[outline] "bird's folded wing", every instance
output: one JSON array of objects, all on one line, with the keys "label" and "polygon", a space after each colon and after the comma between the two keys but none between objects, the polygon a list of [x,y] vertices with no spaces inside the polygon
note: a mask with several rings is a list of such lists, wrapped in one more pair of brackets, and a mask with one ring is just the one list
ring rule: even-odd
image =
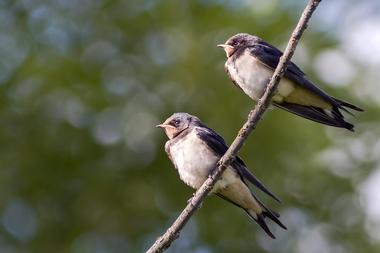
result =
[{"label": "bird's folded wing", "polygon": [[[215,152],[218,157],[222,157],[228,148],[223,138],[214,131],[206,126],[202,126],[202,127],[197,129],[197,134],[200,139],[209,147]],[[247,180],[258,188],[262,191],[270,196],[279,202],[282,201],[277,197],[262,184],[259,179],[256,178],[246,167],[243,161],[237,156],[235,160],[232,164],[232,166],[243,180],[243,181]]]},{"label": "bird's folded wing", "polygon": [[274,105],[285,110],[295,114],[313,121],[321,123],[327,125],[338,127],[343,127],[353,131],[353,125],[345,121],[341,113],[337,110],[332,110],[331,112],[332,116],[327,114],[325,110],[316,107],[310,106],[305,106],[294,104],[284,102],[280,104],[275,103]]},{"label": "bird's folded wing", "polygon": [[273,193],[267,188],[266,188],[260,180],[249,171],[243,162],[239,157],[236,157],[236,161],[233,163],[236,163],[236,165],[234,164],[235,165],[234,168],[236,168],[241,176],[242,177],[246,179],[262,191],[270,196],[277,201],[281,203],[281,200]]},{"label": "bird's folded wing", "polygon": [[[316,86],[305,77],[305,73],[294,63],[290,61],[286,71],[284,77],[305,88],[310,91],[319,96],[327,102],[331,103],[331,104],[340,108],[341,107],[337,101],[336,101],[322,90]],[[277,67],[279,60],[283,53],[279,50],[273,46],[265,42],[261,42],[253,46],[249,47],[251,55],[259,60],[268,67],[273,70]]]}]

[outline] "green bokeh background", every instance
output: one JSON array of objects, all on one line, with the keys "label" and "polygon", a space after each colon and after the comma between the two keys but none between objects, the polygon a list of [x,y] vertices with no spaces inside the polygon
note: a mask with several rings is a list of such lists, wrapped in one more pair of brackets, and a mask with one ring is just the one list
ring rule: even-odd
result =
[{"label": "green bokeh background", "polygon": [[[3,0],[0,6],[0,252],[58,252],[85,253],[144,252],[172,222],[186,204],[193,191],[182,183],[164,151],[165,134],[154,126],[176,111],[185,111],[195,115],[231,142],[254,103],[233,86],[223,70],[225,55],[216,45],[239,31],[255,34],[283,49],[307,1],[255,1],[197,0],[191,1],[165,0],[50,0]],[[269,224],[278,238],[271,240],[241,210],[211,195],[185,228],[168,252],[312,252],[338,253],[349,252],[380,252],[380,240],[380,145],[378,81],[380,77],[380,4],[376,1],[335,0],[322,2],[303,37],[294,59],[314,81],[331,94],[365,108],[367,112],[346,117],[357,126],[355,134],[341,129],[328,128],[275,109],[268,111],[239,154],[253,172],[284,201],[281,206],[263,195],[262,200],[281,214],[283,223],[288,226],[287,232]]]}]

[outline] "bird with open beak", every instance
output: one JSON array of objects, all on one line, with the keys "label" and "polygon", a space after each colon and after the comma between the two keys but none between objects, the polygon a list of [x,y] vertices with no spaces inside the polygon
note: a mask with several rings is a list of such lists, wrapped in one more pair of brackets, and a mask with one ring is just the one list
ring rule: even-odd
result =
[{"label": "bird with open beak", "polygon": [[[281,80],[272,101],[275,106],[300,116],[323,124],[346,129],[353,131],[355,127],[344,120],[343,111],[351,114],[348,109],[359,111],[363,110],[351,104],[330,96],[307,79],[303,71],[296,64],[290,62],[284,76]],[[252,99],[257,101],[263,94],[283,53],[275,47],[256,36],[244,33],[240,33],[231,37],[223,44],[217,45],[225,50],[227,58],[225,65],[225,69],[233,83],[240,88]]]},{"label": "bird with open beak", "polygon": [[[169,139],[165,145],[165,150],[167,154],[177,170],[182,181],[194,189],[200,188],[210,173],[216,166],[218,161],[228,149],[224,139],[213,130],[204,125],[198,118],[187,113],[175,113],[171,116],[163,123],[156,126],[163,129]],[[269,236],[275,238],[265,222],[266,216],[283,228],[287,229],[281,222],[277,213],[265,206],[249,188],[248,183],[255,185],[256,187],[276,200],[281,201],[263,185],[247,168],[243,161],[237,156],[232,163],[224,172],[211,191],[220,197],[241,208],[254,220],[258,223]]]}]

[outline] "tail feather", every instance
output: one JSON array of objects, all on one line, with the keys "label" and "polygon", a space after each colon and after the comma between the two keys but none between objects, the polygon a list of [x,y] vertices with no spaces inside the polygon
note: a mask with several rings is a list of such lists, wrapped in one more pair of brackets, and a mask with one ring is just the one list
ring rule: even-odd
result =
[{"label": "tail feather", "polygon": [[252,193],[252,195],[259,204],[263,210],[262,213],[264,216],[269,218],[276,223],[281,227],[286,230],[287,229],[285,225],[278,219],[281,216],[278,213],[269,208],[262,202]]},{"label": "tail feather", "polygon": [[273,221],[277,224],[282,228],[286,230],[287,228],[278,218],[280,217],[279,214],[276,213],[269,209],[266,209],[268,210],[262,212],[263,216],[266,217],[267,217]]},{"label": "tail feather", "polygon": [[252,214],[249,210],[245,210],[251,219],[252,218],[270,237],[274,239],[276,238],[270,230],[265,221],[265,215],[263,213],[257,214],[253,212]]},{"label": "tail feather", "polygon": [[363,109],[358,107],[354,105],[339,99],[333,98],[340,106],[349,108],[353,110],[362,112],[364,111]]},{"label": "tail feather", "polygon": [[346,110],[347,109],[335,107],[330,111],[321,108],[310,106],[306,106],[290,103],[284,103],[278,104],[276,102],[275,106],[310,120],[327,125],[347,129],[354,132],[354,125],[345,121],[343,116],[339,110],[340,109]]},{"label": "tail feather", "polygon": [[249,216],[250,217],[272,238],[275,239],[275,237],[269,228],[265,221],[266,216],[267,217],[273,221],[281,227],[286,230],[287,229],[285,225],[278,219],[279,215],[276,213],[272,213],[272,210],[268,210],[265,210],[258,214],[253,211],[249,210],[245,210]]},{"label": "tail feather", "polygon": [[262,212],[258,214],[252,210],[244,208],[238,204],[222,194],[216,193],[216,195],[233,204],[241,208],[247,213],[249,217],[255,221],[268,235],[274,239],[276,238],[270,230],[265,221],[266,216],[267,217],[273,221],[281,227],[286,230],[287,229],[285,225],[279,220],[280,215],[274,211],[268,208],[253,194],[252,195],[255,200],[256,200],[263,210]]}]

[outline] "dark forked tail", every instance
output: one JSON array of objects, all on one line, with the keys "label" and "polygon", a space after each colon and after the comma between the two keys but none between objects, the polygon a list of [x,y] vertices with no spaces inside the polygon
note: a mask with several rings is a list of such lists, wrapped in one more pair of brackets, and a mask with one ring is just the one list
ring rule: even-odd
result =
[{"label": "dark forked tail", "polygon": [[249,216],[251,218],[258,224],[259,224],[264,231],[272,238],[275,239],[275,237],[271,231],[270,230],[265,221],[266,216],[267,217],[273,221],[281,227],[286,230],[287,229],[285,225],[277,218],[279,218],[279,214],[278,214],[273,211],[269,209],[264,206],[263,208],[264,210],[259,214],[255,213],[254,211],[248,210],[245,209],[245,210]]},{"label": "dark forked tail", "polygon": [[280,215],[274,211],[267,207],[252,193],[252,195],[262,208],[262,212],[261,213],[257,213],[252,210],[246,209],[244,209],[250,217],[258,223],[262,228],[271,238],[275,239],[275,237],[271,231],[270,230],[265,221],[266,216],[277,224],[282,228],[286,230],[287,229],[285,225],[279,220]]},{"label": "dark forked tail", "polygon": [[231,200],[225,196],[221,195],[223,194],[216,193],[216,195],[233,204],[243,209],[248,215],[248,216],[261,226],[261,227],[271,238],[275,239],[275,237],[271,231],[270,230],[265,221],[266,216],[267,217],[276,223],[281,227],[286,230],[287,229],[285,225],[279,220],[280,215],[274,211],[265,206],[252,192],[252,195],[262,208],[262,212],[258,214],[253,210],[244,208],[238,204]]},{"label": "dark forked tail", "polygon": [[344,111],[352,115],[352,114],[348,109],[359,111],[364,111],[360,108],[346,102],[333,98],[336,103],[331,110],[321,108],[313,106],[306,106],[297,104],[289,103],[284,102],[280,104],[274,103],[274,105],[280,108],[310,120],[327,125],[340,128],[344,128],[354,132],[354,125],[350,123],[345,121],[344,117],[340,110]]},{"label": "dark forked tail", "polygon": [[341,107],[343,107],[344,112],[345,111],[351,113],[344,108],[345,107],[353,110],[362,112],[364,111],[363,109],[349,103],[339,99],[333,98]]}]

